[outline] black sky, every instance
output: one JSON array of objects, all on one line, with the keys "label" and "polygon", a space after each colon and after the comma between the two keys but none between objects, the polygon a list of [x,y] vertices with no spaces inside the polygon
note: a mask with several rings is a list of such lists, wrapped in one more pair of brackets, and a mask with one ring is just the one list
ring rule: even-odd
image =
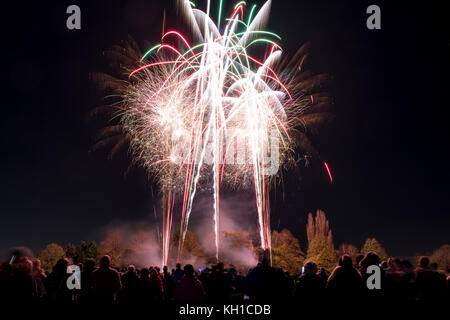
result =
[{"label": "black sky", "polygon": [[[296,1],[274,0],[268,28],[282,35],[284,49],[291,52],[304,42],[311,41],[313,45],[310,66],[316,72],[326,72],[334,77],[332,88],[336,103],[336,120],[315,142],[323,158],[331,165],[335,181],[330,185],[322,168],[316,167],[307,172],[301,188],[287,190],[285,203],[278,203],[272,214],[275,227],[289,227],[304,242],[307,211],[323,208],[328,215],[337,245],[344,242],[361,246],[366,236],[376,237],[393,255],[410,255],[427,252],[449,241],[450,219],[448,213],[449,181],[450,177],[447,135],[449,119],[449,29],[445,10],[437,1],[417,6],[408,1]],[[1,72],[2,95],[0,176],[2,181],[0,196],[0,253],[13,246],[25,245],[37,252],[50,242],[65,243],[99,239],[98,230],[113,220],[132,221],[150,218],[152,203],[146,178],[141,170],[136,170],[124,180],[125,160],[108,161],[103,153],[88,153],[95,131],[85,121],[85,113],[99,101],[88,80],[89,72],[104,70],[102,51],[130,35],[139,40],[158,42],[163,8],[167,8],[169,24],[175,22],[172,1],[137,1],[127,0],[77,1],[56,0],[25,3],[2,3]],[[66,29],[66,7],[78,3],[82,12],[82,30],[75,31]],[[366,7],[371,4],[379,4],[382,14],[382,30],[366,29]],[[225,1],[230,9],[233,1]]]}]

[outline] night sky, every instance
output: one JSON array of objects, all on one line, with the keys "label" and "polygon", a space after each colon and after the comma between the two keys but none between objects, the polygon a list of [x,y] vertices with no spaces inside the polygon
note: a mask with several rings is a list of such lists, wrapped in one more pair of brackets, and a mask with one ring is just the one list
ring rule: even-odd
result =
[{"label": "night sky", "polygon": [[[334,183],[330,185],[324,169],[317,164],[311,167],[298,187],[286,188],[284,202],[276,203],[272,215],[272,228],[289,228],[300,240],[304,250],[307,212],[320,208],[328,214],[336,246],[343,242],[361,246],[367,237],[376,237],[392,255],[410,255],[429,252],[449,241],[449,154],[448,150],[449,94],[448,84],[450,48],[448,18],[443,8],[432,2],[415,6],[410,1],[296,1],[274,0],[268,28],[282,36],[285,52],[292,52],[307,40],[313,42],[310,67],[316,73],[326,72],[334,77],[331,88],[336,104],[336,119],[314,142],[324,160],[328,162],[334,174]],[[0,205],[0,254],[13,246],[28,246],[36,253],[52,241],[61,244],[83,240],[101,240],[99,230],[113,221],[141,221],[152,217],[150,186],[142,169],[135,170],[126,178],[122,177],[127,165],[126,156],[109,161],[104,152],[89,153],[96,130],[86,120],[86,112],[100,102],[89,81],[89,72],[106,70],[101,52],[131,35],[139,42],[146,40],[157,44],[160,34],[163,8],[167,9],[169,26],[176,23],[175,8],[171,1],[131,1],[124,0],[76,1],[57,0],[2,3],[1,33],[2,93],[0,176],[1,180]],[[368,30],[366,8],[372,4],[381,6],[382,30]],[[81,30],[68,30],[66,8],[72,4],[79,5],[82,13]],[[228,14],[234,2],[226,1]]]}]

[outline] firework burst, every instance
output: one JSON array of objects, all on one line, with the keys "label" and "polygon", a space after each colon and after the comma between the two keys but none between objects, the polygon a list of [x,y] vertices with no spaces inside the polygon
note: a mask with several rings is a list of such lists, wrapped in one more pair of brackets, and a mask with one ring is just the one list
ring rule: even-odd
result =
[{"label": "firework burst", "polygon": [[[291,60],[281,59],[282,52],[278,42],[280,37],[263,29],[270,10],[271,1],[267,1],[256,14],[255,5],[246,13],[245,2],[238,2],[229,18],[222,19],[222,0],[219,5],[217,26],[210,17],[210,0],[205,12],[194,8],[190,1],[179,1],[179,5],[191,28],[191,38],[195,39],[192,46],[179,31],[171,30],[163,34],[161,43],[148,50],[140,59],[139,64],[129,71],[125,86],[122,82],[118,92],[121,97],[120,110],[121,127],[130,141],[134,161],[147,169],[158,182],[164,195],[163,226],[163,265],[167,264],[174,204],[176,197],[181,204],[180,239],[178,253],[181,251],[197,189],[202,188],[211,190],[217,260],[219,255],[220,189],[225,186],[231,188],[254,188],[261,247],[270,250],[270,209],[268,201],[270,186],[279,175],[279,167],[288,167],[296,163],[294,148],[306,149],[315,152],[305,134],[307,128],[314,130],[328,116],[323,112],[313,113],[310,108],[319,101],[319,106],[323,107],[328,104],[326,95],[310,95],[311,89],[320,87],[321,76],[306,78],[302,71],[305,55],[303,46]],[[250,55],[256,46],[266,48],[262,58]]]}]

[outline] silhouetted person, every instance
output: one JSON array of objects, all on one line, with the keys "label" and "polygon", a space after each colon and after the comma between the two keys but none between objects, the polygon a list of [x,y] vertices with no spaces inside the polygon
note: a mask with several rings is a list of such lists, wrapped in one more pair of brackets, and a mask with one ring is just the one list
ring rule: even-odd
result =
[{"label": "silhouetted person", "polygon": [[244,287],[244,279],[236,270],[234,266],[231,266],[230,270],[229,268],[229,273],[231,278],[232,286],[234,290],[234,293],[241,294],[243,293]]},{"label": "silhouetted person", "polygon": [[328,279],[329,275],[325,269],[326,268],[321,267],[317,273],[317,275],[321,278],[323,285],[323,287],[327,287],[326,286]]},{"label": "silhouetted person", "polygon": [[440,277],[438,273],[431,270],[430,267],[430,262],[428,257],[420,257],[418,261],[417,267],[415,271],[416,277],[415,285],[416,287],[416,295],[419,300],[424,301],[435,302],[443,298],[444,293],[443,288],[445,288],[445,282],[442,282]]},{"label": "silhouetted person", "polygon": [[360,274],[353,266],[352,260],[349,255],[344,255],[340,257],[338,264],[333,271],[328,279],[327,286],[326,285],[327,290],[331,295],[335,299],[339,299],[339,300],[348,298],[359,299],[364,292],[365,288],[364,283]]},{"label": "silhouetted person", "polygon": [[164,290],[164,296],[165,300],[170,300],[172,297],[174,289],[173,277],[172,276],[169,272],[167,266],[164,266],[163,269],[163,273],[162,278]]},{"label": "silhouetted person", "polygon": [[[397,258],[389,258],[388,260],[381,263],[382,272],[383,276],[381,285],[382,287],[381,291],[385,290],[386,298],[390,301],[409,300],[413,300],[415,274],[412,265],[406,260],[403,261]],[[372,264],[374,264],[378,261],[373,261]]]},{"label": "silhouetted person", "polygon": [[205,294],[204,289],[201,283],[195,275],[193,265],[187,264],[184,268],[184,276],[179,281],[176,286],[175,293],[176,300],[186,302],[191,302],[200,301],[204,299]]},{"label": "silhouetted person", "polygon": [[88,281],[88,286],[92,289],[92,293],[93,297],[97,302],[106,303],[110,303],[114,302],[116,293],[118,293],[121,288],[121,283],[120,276],[117,270],[110,267],[111,258],[107,255],[104,255],[100,260],[99,264],[99,268],[93,271]]},{"label": "silhouetted person", "polygon": [[48,297],[51,301],[61,303],[67,303],[72,301],[72,294],[71,290],[67,286],[67,280],[70,274],[66,272],[69,265],[69,261],[65,258],[59,259],[54,267],[52,272],[45,278],[44,282]]},{"label": "silhouetted person", "polygon": [[140,304],[144,303],[149,303],[153,301],[157,300],[157,289],[152,281],[150,277],[150,273],[149,269],[145,268],[143,268],[142,270],[141,268],[140,276],[138,284],[138,289],[136,299]]},{"label": "silhouetted person", "polygon": [[[365,298],[374,301],[374,303],[380,303],[387,302],[395,300],[395,298],[392,294],[392,288],[393,284],[388,274],[385,273],[388,268],[388,262],[381,263],[381,260],[377,253],[371,251],[366,254],[363,259],[360,260],[359,265],[359,270],[362,277],[365,290]],[[373,274],[371,273],[367,273],[367,269],[371,266],[376,266],[380,267],[381,277],[381,289],[374,289],[370,290],[367,286],[367,282],[368,278]]]},{"label": "silhouetted person", "polygon": [[317,273],[317,267],[316,263],[312,261],[309,261],[304,264],[303,273],[298,279],[296,283],[296,297],[301,300],[314,300],[320,297],[324,291],[325,285],[321,277]]},{"label": "silhouetted person", "polygon": [[402,267],[400,276],[401,276],[400,280],[401,282],[400,286],[401,290],[399,294],[404,297],[404,300],[413,300],[414,298],[414,292],[415,274],[413,265],[408,260],[404,259],[401,262]]},{"label": "silhouetted person", "polygon": [[7,304],[8,303],[26,303],[30,302],[36,294],[34,290],[32,275],[32,263],[30,259],[33,257],[32,252],[27,247],[14,248],[10,253],[7,261],[2,266],[0,274],[0,302]]},{"label": "silhouetted person", "polygon": [[137,274],[136,269],[134,265],[129,265],[126,272],[122,275],[121,279],[122,285],[124,289],[135,286],[139,278]]},{"label": "silhouetted person", "polygon": [[92,273],[95,269],[95,267],[96,263],[94,259],[90,258],[85,261],[83,268],[81,272],[81,290],[79,296],[80,303],[81,302],[88,302],[91,300],[92,296],[92,288],[89,288],[88,282]]},{"label": "silhouetted person", "polygon": [[260,263],[248,273],[246,280],[248,293],[251,298],[257,300],[270,300],[279,296],[278,287],[279,284],[276,283],[276,279],[275,270],[269,266],[268,260],[264,257]]},{"label": "silhouetted person", "polygon": [[163,283],[159,273],[159,268],[154,268],[150,270],[150,277],[154,290],[154,300],[162,300],[163,298],[163,291],[164,293]]},{"label": "silhouetted person", "polygon": [[183,276],[184,274],[182,269],[181,271],[181,265],[182,264],[178,263],[176,264],[176,268],[172,273],[174,284],[176,285],[178,282]]},{"label": "silhouetted person", "polygon": [[365,283],[370,274],[367,273],[367,268],[372,265],[374,265],[378,266],[382,263],[378,255],[374,252],[368,252],[364,257],[359,263],[360,268],[359,269],[361,275]]},{"label": "silhouetted person", "polygon": [[13,300],[11,296],[11,289],[13,285],[12,280],[12,269],[11,265],[7,262],[2,262],[0,265],[0,301],[4,302],[5,304],[11,302],[9,301]]},{"label": "silhouetted person", "polygon": [[280,290],[282,290],[282,294],[280,296],[281,299],[285,298],[289,299],[293,297],[295,290],[295,283],[291,276],[289,272],[284,272],[282,268],[278,268],[278,279],[280,279]]},{"label": "silhouetted person", "polygon": [[134,265],[129,265],[126,272],[122,275],[121,280],[122,284],[121,299],[124,302],[130,302],[136,299],[137,297],[138,292],[139,288],[139,277],[137,273],[136,269]]},{"label": "silhouetted person", "polygon": [[449,300],[450,302],[450,274],[446,279],[446,288],[447,300]]},{"label": "silhouetted person", "polygon": [[32,270],[33,290],[34,295],[33,299],[36,300],[41,300],[45,299],[47,294],[46,291],[44,284],[44,279],[45,281],[46,276],[42,269],[41,268],[41,263],[39,259],[34,259],[32,262],[33,269]]},{"label": "silhouetted person", "polygon": [[362,254],[358,254],[355,258],[355,268],[360,271],[360,262],[364,259],[364,255]]},{"label": "silhouetted person", "polygon": [[207,289],[209,297],[212,301],[227,301],[231,298],[232,289],[231,278],[229,274],[224,271],[224,267],[223,263],[218,263],[211,274],[209,275],[208,280],[208,284]]}]

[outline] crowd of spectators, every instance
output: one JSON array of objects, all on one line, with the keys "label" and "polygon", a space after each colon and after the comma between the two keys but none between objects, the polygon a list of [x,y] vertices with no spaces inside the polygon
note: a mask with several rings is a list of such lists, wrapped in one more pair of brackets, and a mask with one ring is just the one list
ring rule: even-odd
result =
[{"label": "crowd of spectators", "polygon": [[[71,274],[67,272],[70,262],[65,258],[59,259],[51,272],[46,273],[42,270],[38,259],[30,259],[26,256],[14,256],[14,261],[7,261],[2,264],[0,270],[0,301],[25,301],[43,303],[53,302],[74,304],[103,303],[112,303],[116,304],[161,302],[168,301],[191,302],[213,302],[278,301],[309,301],[324,299],[373,299],[381,301],[443,301],[449,299],[449,278],[444,273],[433,270],[428,257],[420,257],[415,268],[408,260],[392,258],[382,262],[376,254],[372,252],[354,259],[347,255],[341,256],[335,269],[329,274],[322,268],[318,268],[314,261],[306,261],[299,274],[290,274],[279,268],[271,267],[266,259],[244,274],[231,265],[226,268],[222,262],[196,271],[190,263],[182,267],[179,263],[172,271],[165,267],[161,271],[159,267],[140,268],[130,265],[124,269],[112,267],[110,257],[106,255],[100,258],[98,264],[92,258],[79,265],[81,272],[79,289],[70,289],[67,283]],[[367,283],[372,274],[366,270],[371,266],[379,267],[380,277],[379,289],[370,289]]]}]

